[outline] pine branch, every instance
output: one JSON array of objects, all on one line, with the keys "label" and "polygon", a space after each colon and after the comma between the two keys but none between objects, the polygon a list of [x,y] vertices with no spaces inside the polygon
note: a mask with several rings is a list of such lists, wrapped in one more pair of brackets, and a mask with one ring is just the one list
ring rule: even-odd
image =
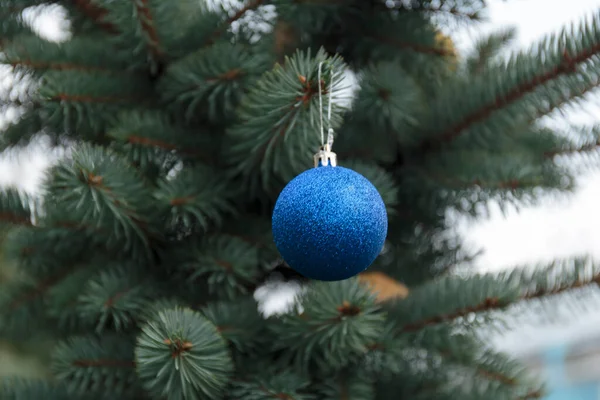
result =
[{"label": "pine branch", "polygon": [[582,127],[578,129],[572,129],[568,131],[569,135],[565,134],[561,135],[566,137],[571,136],[575,136],[575,141],[579,142],[570,141],[560,142],[551,149],[543,153],[544,157],[550,159],[559,156],[572,155],[588,153],[595,151],[600,147],[600,126],[595,126],[590,128],[586,127]]},{"label": "pine branch", "polygon": [[101,337],[93,336],[72,337],[67,341],[61,342],[55,347],[52,357],[52,368],[55,377],[67,387],[73,393],[81,396],[100,395],[112,398],[122,398],[139,392],[140,388],[136,379],[133,342],[128,336],[119,336],[112,334],[106,334]]},{"label": "pine branch", "polygon": [[183,171],[173,178],[159,182],[157,190],[154,195],[161,208],[161,213],[169,230],[174,227],[182,228],[199,229],[206,231],[213,225],[221,225],[224,214],[231,214],[235,212],[231,201],[238,194],[227,183],[226,177],[213,168],[200,165]]},{"label": "pine branch", "polygon": [[103,18],[107,15],[108,11],[100,7],[89,0],[71,0],[72,2],[77,8],[81,13],[90,19],[98,26],[107,32],[113,34],[117,32],[117,30],[115,26],[103,20]]},{"label": "pine branch", "polygon": [[202,398],[220,398],[229,383],[234,367],[227,344],[214,325],[201,314],[190,309],[177,307],[160,311],[155,317],[142,327],[142,331],[138,336],[135,350],[136,372],[145,389],[149,391],[154,398]]},{"label": "pine branch", "polygon": [[[445,142],[449,142],[455,139],[464,131],[474,125],[486,119],[493,113],[519,100],[531,92],[563,75],[576,74],[578,65],[588,60],[594,56],[600,53],[600,42],[574,55],[570,55],[567,50],[564,51],[561,63],[550,70],[536,76],[536,75],[525,81],[520,83],[504,95],[497,97],[491,102],[476,110],[472,113],[465,116],[462,121],[436,136],[436,141]],[[423,150],[432,146],[431,141],[426,141],[421,147]]]},{"label": "pine branch", "polygon": [[256,277],[261,271],[257,248],[227,235],[212,235],[203,240],[199,245],[196,240],[187,243],[183,246],[186,256],[180,256],[182,248],[175,248],[173,258],[177,260],[176,267],[191,284],[208,280],[208,292],[218,294],[223,298],[234,298],[240,295],[249,293],[247,288],[252,285]]},{"label": "pine branch", "polygon": [[255,351],[269,342],[271,338],[267,326],[263,317],[259,312],[256,302],[253,297],[249,296],[232,302],[211,302],[201,310],[204,316],[208,319],[216,326],[219,333],[236,349],[241,352],[246,352]]},{"label": "pine branch", "polygon": [[47,71],[39,89],[39,95],[44,100],[43,107],[46,117],[43,125],[54,131],[72,133],[76,131],[79,137],[89,139],[103,137],[117,114],[123,110],[134,106],[147,105],[154,100],[149,95],[150,90],[149,83],[146,77],[139,75],[116,75],[108,76],[103,74],[74,71]]},{"label": "pine branch", "polygon": [[31,226],[32,226],[32,222],[29,219],[5,212],[4,213],[0,213],[0,220],[1,222],[5,222],[16,225]]},{"label": "pine branch", "polygon": [[257,8],[264,3],[264,0],[253,0],[249,2],[244,7],[239,10],[232,16],[227,20],[227,24],[230,25],[234,23],[236,21],[243,17],[246,12],[253,10]]},{"label": "pine branch", "polygon": [[207,116],[211,122],[220,123],[220,121],[234,117],[240,99],[245,93],[250,85],[255,82],[263,73],[271,67],[266,58],[251,51],[243,45],[224,42],[194,52],[172,63],[161,78],[158,89],[166,106],[178,114],[183,114],[187,121],[192,121],[202,116]]},{"label": "pine branch", "polygon": [[29,303],[45,294],[66,277],[77,269],[82,266],[75,264],[68,267],[64,268],[59,272],[44,279],[35,284],[31,289],[27,290],[23,293],[10,301],[6,307],[7,310],[13,311],[18,308],[27,303]]},{"label": "pine branch", "polygon": [[83,224],[101,228],[107,231],[107,241],[117,244],[127,251],[142,251],[150,257],[150,241],[161,236],[155,226],[150,223],[152,215],[156,215],[153,203],[148,204],[147,199],[151,197],[151,193],[139,173],[117,153],[101,147],[86,144],[76,148],[71,159],[53,167],[50,171],[50,178],[47,183],[46,202],[51,202],[54,212],[67,214],[70,220],[77,221],[76,226]]},{"label": "pine branch", "polygon": [[26,226],[32,226],[32,212],[30,205],[31,200],[15,189],[7,189],[5,190],[0,190],[0,222],[5,222],[10,224]]},{"label": "pine branch", "polygon": [[437,56],[447,57],[456,55],[454,51],[440,47],[431,46],[431,47],[420,45],[417,43],[404,42],[396,38],[384,36],[374,35],[376,36],[367,36],[379,42],[390,45],[398,49],[403,50],[409,50],[418,53]]},{"label": "pine branch", "polygon": [[107,56],[106,44],[94,35],[75,35],[72,39],[61,43],[51,42],[34,35],[22,35],[11,42],[4,50],[6,55],[4,63],[12,66],[15,71],[23,72],[28,76],[33,75],[34,78],[39,78],[43,74],[49,72],[56,73],[65,72],[64,76],[70,76],[71,72],[84,76],[107,74],[135,78],[135,71],[130,68],[130,64],[125,56],[117,51]]},{"label": "pine branch", "polygon": [[479,366],[476,370],[477,374],[489,380],[497,381],[505,385],[509,386],[513,386],[517,385],[517,381],[513,378],[507,376],[495,371],[489,371]]},{"label": "pine branch", "polygon": [[385,315],[381,313],[374,294],[355,277],[344,281],[334,282],[314,282],[300,297],[294,312],[282,315],[279,323],[273,327],[278,339],[274,350],[284,352],[283,358],[305,369],[314,363],[323,363],[340,368],[346,365],[348,358],[364,354],[372,344],[376,342],[385,329]]},{"label": "pine branch", "polygon": [[439,137],[442,141],[450,141],[454,139],[464,130],[486,118],[494,112],[518,100],[527,94],[535,90],[539,87],[564,74],[571,74],[576,72],[578,64],[585,61],[600,52],[600,44],[571,57],[566,51],[563,56],[563,62],[552,70],[544,73],[520,84],[505,95],[495,99],[495,102],[480,109],[471,115],[467,115],[461,123],[442,133]]},{"label": "pine branch", "polygon": [[46,70],[69,71],[98,72],[115,74],[126,74],[130,71],[112,70],[107,68],[84,65],[80,65],[71,63],[63,63],[59,62],[55,63],[51,62],[38,62],[30,60],[19,60],[17,61],[11,61],[7,64],[15,68],[20,67],[29,69]]},{"label": "pine branch", "polygon": [[144,98],[108,96],[79,95],[70,94],[66,93],[59,93],[48,98],[49,101],[61,102],[65,101],[69,102],[86,103],[107,103],[111,104],[120,103],[138,103],[148,101]]},{"label": "pine branch", "polygon": [[[244,98],[237,112],[238,121],[226,131],[231,142],[228,152],[232,173],[239,174],[249,182],[250,191],[272,187],[274,181],[290,179],[306,167],[306,161],[314,154],[318,140],[316,129],[319,112],[318,94],[322,87],[330,87],[327,81],[331,80],[333,102],[332,127],[338,127],[341,121],[341,108],[335,106],[335,100],[340,94],[344,65],[339,57],[329,58],[323,49],[313,56],[310,52],[297,52],[293,57],[287,58],[283,66],[277,64],[272,71],[265,73]],[[328,72],[334,69],[339,72],[333,77],[329,76],[329,72],[324,73],[321,83],[316,81],[319,63],[324,62]]]},{"label": "pine branch", "polygon": [[[459,5],[454,4],[449,6],[446,1],[423,3],[425,2],[411,2],[408,8],[406,2],[401,0],[393,1],[392,8],[410,11],[424,12],[434,14],[444,14],[462,19],[475,20],[480,20],[480,11],[485,7],[485,3],[482,1],[478,8],[469,3],[463,10]],[[390,8],[389,2],[375,3],[381,7]]]},{"label": "pine branch", "polygon": [[[547,99],[549,99],[547,107],[541,107],[535,113],[525,120],[524,124],[531,124],[542,117],[547,116],[564,106],[578,100],[582,100],[586,95],[600,87],[600,74],[592,72],[583,76],[583,80],[579,75],[574,76],[567,82],[558,82],[555,88],[548,88],[548,92]],[[598,67],[591,67],[592,70]],[[566,86],[569,90],[564,90]]]},{"label": "pine branch", "polygon": [[123,112],[117,120],[106,133],[108,137],[115,139],[121,150],[126,154],[131,163],[143,169],[149,166],[163,165],[168,168],[166,163],[174,153],[187,159],[191,158],[207,165],[214,165],[218,154],[217,147],[220,142],[209,132],[200,132],[176,125],[171,121],[168,114],[153,110],[144,111],[138,110],[134,110],[127,112]]},{"label": "pine branch", "polygon": [[[529,375],[522,364],[507,357],[503,354],[490,351],[488,345],[477,335],[445,326],[412,334],[398,335],[394,328],[394,324],[391,320],[386,330],[378,336],[378,344],[370,347],[362,362],[366,373],[381,382],[390,381],[404,382],[409,381],[416,385],[407,388],[411,393],[410,399],[429,399],[434,394],[442,394],[441,399],[479,399],[483,392],[490,398],[515,399],[524,394],[534,390],[538,390],[540,385],[534,377]],[[456,376],[460,376],[465,385],[457,385]]]},{"label": "pine branch", "polygon": [[433,317],[413,323],[402,326],[402,332],[412,332],[440,324],[446,322],[455,320],[459,318],[464,317],[473,313],[478,313],[501,309],[503,309],[509,306],[509,304],[502,303],[498,298],[486,298],[484,301],[476,305],[456,310],[452,313],[444,314]]},{"label": "pine branch", "polygon": [[166,150],[176,150],[178,147],[172,144],[156,139],[132,135],[127,138],[127,143],[134,144],[139,144],[145,146],[157,147]]},{"label": "pine branch", "polygon": [[137,12],[136,14],[143,32],[146,33],[142,36],[145,38],[149,52],[156,62],[160,62],[163,57],[163,53],[159,36],[155,26],[155,22],[149,7],[148,2],[150,0],[133,0]]},{"label": "pine branch", "polygon": [[[519,53],[503,64],[492,65],[480,74],[469,76],[449,82],[446,89],[439,94],[431,107],[431,116],[419,127],[415,127],[410,135],[426,136],[416,147],[424,152],[444,146],[451,147],[464,146],[468,147],[497,146],[500,140],[502,145],[515,140],[511,135],[513,131],[523,129],[523,125],[540,115],[578,97],[579,93],[596,84],[598,80],[597,56],[600,52],[600,32],[597,24],[591,21],[547,38],[528,51]],[[463,93],[459,98],[455,93]]]},{"label": "pine branch", "polygon": [[549,158],[553,158],[557,156],[567,155],[590,152],[596,150],[600,147],[600,138],[595,142],[586,144],[579,147],[574,147],[549,151],[544,153],[544,157]]},{"label": "pine branch", "polygon": [[499,55],[500,51],[504,50],[515,38],[517,34],[516,28],[506,28],[492,33],[476,42],[475,48],[467,58],[465,64],[468,73],[474,75],[483,72],[488,65]]},{"label": "pine branch", "polygon": [[[555,135],[538,138],[532,136],[540,133],[534,130],[530,132],[518,132],[522,141],[522,148],[508,147],[500,151],[468,150],[442,151],[431,157],[425,159],[424,165],[405,168],[406,179],[413,181],[415,185],[428,187],[433,191],[442,187],[447,190],[448,194],[443,201],[451,207],[453,203],[462,205],[470,204],[483,204],[492,196],[511,201],[534,200],[540,195],[535,193],[537,188],[565,190],[570,188],[571,181],[568,174],[554,167],[552,163],[536,154],[546,149],[550,150],[563,144],[554,144]],[[465,198],[466,191],[473,195],[479,194],[481,198]],[[425,196],[429,196],[428,191],[421,188]],[[552,140],[545,144],[545,139]]]},{"label": "pine branch", "polygon": [[0,384],[0,398],[9,400],[24,399],[64,400],[76,400],[76,397],[70,394],[63,385],[56,385],[46,380],[20,378],[16,376],[1,377]]},{"label": "pine branch", "polygon": [[245,6],[238,10],[230,17],[225,21],[225,26],[222,26],[214,32],[209,40],[208,44],[212,44],[217,41],[218,38],[231,27],[231,25],[240,19],[248,12],[254,10],[263,4],[266,0],[250,0]]},{"label": "pine branch", "polygon": [[104,270],[89,279],[83,286],[83,291],[78,297],[74,308],[84,321],[89,322],[89,326],[95,326],[96,333],[100,334],[110,331],[120,332],[126,331],[137,323],[142,313],[152,301],[155,287],[152,282],[148,279],[146,271],[142,271],[133,263],[126,263],[122,265],[118,265],[114,268]]},{"label": "pine branch", "polygon": [[432,6],[427,8],[423,6],[422,10],[430,13],[445,14],[453,17],[457,17],[461,19],[474,20],[480,20],[480,14],[475,11],[470,12],[465,10],[461,10],[458,8],[443,9],[441,4],[437,6]]},{"label": "pine branch", "polygon": [[[526,276],[526,270],[520,270],[507,274],[474,276],[467,280],[452,277],[444,278],[426,285],[417,290],[413,290],[405,300],[397,302],[392,312],[399,320],[399,332],[415,332],[430,327],[452,322],[470,315],[502,310],[521,302],[543,299],[588,286],[600,284],[600,265],[592,265],[585,259],[577,259],[570,261],[557,262],[544,269],[536,269],[532,276]],[[435,292],[439,300],[434,302],[436,306],[430,304],[421,313],[423,318],[415,318],[405,308],[412,308],[415,301],[421,304]],[[449,304],[449,298],[455,299],[460,298],[462,303],[469,303],[459,307],[450,307],[443,304]],[[479,292],[482,287],[488,287],[487,292],[483,293]],[[595,272],[589,273],[590,267]],[[458,295],[457,290],[463,294]]]},{"label": "pine branch", "polygon": [[513,191],[522,188],[530,188],[535,187],[539,184],[538,180],[529,181],[518,179],[501,180],[492,182],[493,181],[486,181],[479,179],[475,179],[471,181],[465,181],[450,177],[445,177],[438,175],[430,175],[430,178],[445,186],[455,190],[461,190],[467,188],[476,186],[484,189],[503,190],[508,189]]},{"label": "pine branch", "polygon": [[540,399],[544,398],[546,395],[546,393],[544,391],[540,390],[535,390],[537,391],[533,391],[519,398],[518,400],[523,400]]},{"label": "pine branch", "polygon": [[135,362],[131,361],[112,359],[76,359],[72,361],[72,365],[77,367],[81,367],[86,368],[91,367],[126,368],[135,368]]}]

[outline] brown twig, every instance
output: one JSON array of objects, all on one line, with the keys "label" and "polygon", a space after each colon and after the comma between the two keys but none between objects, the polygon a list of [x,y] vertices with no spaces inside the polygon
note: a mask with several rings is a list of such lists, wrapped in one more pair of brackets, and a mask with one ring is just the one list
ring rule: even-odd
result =
[{"label": "brown twig", "polygon": [[87,103],[112,103],[133,102],[142,101],[141,99],[131,98],[126,98],[110,96],[103,96],[97,97],[89,95],[72,95],[64,93],[60,93],[50,98],[51,101],[69,101]]},{"label": "brown twig", "polygon": [[1,214],[0,212],[0,221],[5,222],[12,224],[28,226],[32,226],[32,221],[28,218],[24,217],[14,214],[6,212],[2,212]]},{"label": "brown twig", "polygon": [[104,16],[109,12],[88,0],[72,0],[73,4],[86,16],[91,19],[94,23],[107,32],[113,34],[117,32],[117,30],[115,26],[107,22],[103,21]]},{"label": "brown twig", "polygon": [[148,0],[133,0],[139,17],[141,28],[145,32],[147,39],[147,45],[150,53],[153,57],[155,61],[159,61],[162,57],[162,51],[160,47],[160,42],[158,33],[156,29],[152,15],[148,6]]},{"label": "brown twig", "polygon": [[15,299],[8,304],[8,310],[14,310],[19,307],[25,303],[30,301],[42,295],[72,272],[80,266],[74,265],[68,267],[64,269],[59,273],[44,280],[40,282],[33,288]]},{"label": "brown twig", "polygon": [[152,146],[161,148],[167,150],[176,150],[177,146],[171,144],[160,140],[133,135],[127,138],[127,142],[131,144],[138,144],[148,146]]},{"label": "brown twig", "polygon": [[118,300],[125,295],[132,289],[130,287],[129,289],[123,290],[118,292],[111,296],[105,301],[104,306],[108,308],[113,307],[117,300]]},{"label": "brown twig", "polygon": [[585,145],[578,148],[573,148],[557,150],[549,151],[544,153],[544,157],[548,158],[552,158],[559,155],[565,155],[570,154],[581,153],[585,152],[592,151],[600,147],[600,141],[599,141]]},{"label": "brown twig", "polygon": [[260,6],[264,3],[264,0],[252,0],[246,4],[243,8],[239,9],[236,13],[225,21],[225,26],[221,27],[214,32],[211,37],[208,44],[212,44],[235,22],[243,17],[248,11],[252,11]]},{"label": "brown twig", "polygon": [[541,390],[538,390],[531,392],[523,396],[516,400],[524,400],[539,399],[543,398],[546,394]]},{"label": "brown twig", "polygon": [[600,273],[587,280],[583,281],[579,280],[567,285],[549,289],[541,288],[535,291],[523,294],[517,301],[511,302],[503,302],[496,298],[487,298],[477,305],[456,310],[450,313],[431,317],[404,325],[401,329],[402,332],[414,332],[428,327],[455,320],[473,313],[478,313],[504,309],[519,301],[528,301],[556,295],[572,290],[584,287],[589,285],[600,284]]},{"label": "brown twig", "polygon": [[[494,101],[486,105],[472,114],[468,115],[462,121],[436,137],[437,141],[448,142],[453,140],[471,126],[483,120],[496,111],[516,101],[541,86],[562,75],[566,74],[575,73],[577,69],[577,65],[587,60],[596,54],[600,52],[600,44],[597,44],[571,57],[566,50],[563,55],[563,62],[551,70],[544,73],[520,84],[503,96],[495,98]],[[431,147],[432,143],[427,141],[420,147],[427,148]]]},{"label": "brown twig", "polygon": [[497,381],[508,386],[514,386],[518,383],[515,379],[502,374],[496,371],[489,371],[481,368],[477,368],[477,373],[485,378],[489,380]]},{"label": "brown twig", "polygon": [[239,10],[231,17],[227,20],[227,24],[230,25],[241,18],[246,12],[253,10],[257,8],[261,5],[263,4],[264,0],[254,0],[252,1],[251,1],[245,6]]},{"label": "brown twig", "polygon": [[417,331],[429,326],[432,326],[457,319],[468,315],[472,313],[476,313],[494,310],[504,308],[509,304],[502,303],[496,298],[486,298],[484,301],[477,305],[456,310],[451,313],[439,315],[405,325],[400,329],[404,332],[412,332]]},{"label": "brown twig", "polygon": [[183,205],[188,204],[194,201],[195,197],[193,196],[187,196],[185,197],[177,197],[173,198],[168,202],[172,206],[179,206]]},{"label": "brown twig", "polygon": [[48,69],[60,71],[74,71],[91,72],[114,73],[123,74],[129,72],[118,70],[113,70],[101,67],[90,66],[73,64],[71,63],[62,63],[40,62],[33,61],[27,60],[19,60],[17,61],[13,61],[8,64],[14,67],[23,67],[33,69]]},{"label": "brown twig", "polygon": [[531,187],[537,185],[537,182],[532,183],[518,180],[519,179],[512,179],[504,181],[490,182],[485,182],[479,179],[475,179],[471,181],[462,181],[452,178],[448,178],[437,175],[433,176],[429,176],[429,178],[457,190],[475,186],[488,189],[507,189],[514,190],[525,187]]},{"label": "brown twig", "polygon": [[[477,19],[477,12],[472,12],[462,11],[455,7],[447,8],[443,8],[443,2],[438,5],[433,5],[429,4],[426,6],[422,4],[416,3],[411,3],[411,7],[409,10],[413,12],[418,11],[429,13],[440,13],[447,14],[462,18],[473,19]],[[401,1],[396,1],[393,5],[394,8],[399,9],[406,9],[406,4]],[[375,4],[383,7],[388,8],[385,2]]]},{"label": "brown twig", "polygon": [[78,367],[107,367],[130,368],[134,368],[136,365],[134,361],[123,360],[105,359],[80,359],[72,361],[72,365]]}]

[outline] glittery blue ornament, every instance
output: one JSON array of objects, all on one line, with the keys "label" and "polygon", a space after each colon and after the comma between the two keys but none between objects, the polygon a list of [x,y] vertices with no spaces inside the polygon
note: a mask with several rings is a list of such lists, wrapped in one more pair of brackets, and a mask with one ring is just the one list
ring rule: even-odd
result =
[{"label": "glittery blue ornament", "polygon": [[277,200],[272,219],[272,228],[275,244],[287,264],[307,278],[324,281],[335,281],[347,279],[367,269],[381,252],[387,235],[388,222],[386,208],[380,195],[374,186],[364,177],[355,171],[341,167],[327,165],[309,169],[292,180],[284,189]]}]

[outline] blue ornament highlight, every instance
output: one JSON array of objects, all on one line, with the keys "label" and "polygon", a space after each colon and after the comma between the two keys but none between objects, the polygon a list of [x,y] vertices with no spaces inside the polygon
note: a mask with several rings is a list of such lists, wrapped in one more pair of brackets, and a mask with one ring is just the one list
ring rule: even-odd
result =
[{"label": "blue ornament highlight", "polygon": [[299,273],[308,278],[324,281],[335,281],[347,279],[367,269],[381,252],[387,235],[388,223],[386,207],[378,191],[365,177],[354,171],[343,167],[320,166],[304,172],[288,183],[277,200],[272,218],[272,229],[275,244],[285,261]]}]

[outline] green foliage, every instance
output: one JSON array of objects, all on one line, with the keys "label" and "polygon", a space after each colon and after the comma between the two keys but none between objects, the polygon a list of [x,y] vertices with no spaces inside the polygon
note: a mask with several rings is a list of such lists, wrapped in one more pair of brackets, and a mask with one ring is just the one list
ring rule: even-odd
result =
[{"label": "green foliage", "polygon": [[338,376],[326,377],[330,379],[324,379],[322,384],[318,386],[318,393],[324,398],[345,398],[349,400],[357,400],[370,399],[374,398],[374,393],[373,382],[370,377],[362,376],[355,371],[349,370],[343,370],[336,375]]},{"label": "green foliage", "polygon": [[31,208],[31,200],[26,196],[15,189],[10,188],[6,190],[0,191],[0,223],[19,224],[27,225],[31,224],[32,213]]},{"label": "green foliage", "polygon": [[465,61],[466,68],[469,74],[474,74],[481,73],[491,63],[496,62],[500,52],[504,50],[513,42],[516,37],[517,33],[516,29],[512,28],[506,28],[485,36],[477,41],[471,54],[469,54]]},{"label": "green foliage", "polygon": [[411,12],[397,13],[375,13],[364,13],[356,22],[363,25],[361,30],[352,35],[345,44],[349,49],[351,59],[362,69],[373,65],[379,62],[393,62],[399,67],[404,69],[409,76],[413,77],[427,95],[434,95],[442,85],[446,86],[448,80],[453,78],[457,56],[454,50],[447,49],[440,43],[438,30],[424,14]]},{"label": "green foliage", "polygon": [[239,238],[223,235],[215,235],[208,237],[199,243],[190,243],[185,252],[178,250],[177,253],[183,253],[190,257],[178,262],[178,268],[191,284],[202,281],[206,281],[211,292],[230,299],[247,292],[246,287],[250,285],[259,273],[258,254],[257,248]]},{"label": "green foliage", "polygon": [[45,0],[0,0],[0,6],[2,22],[0,25],[0,34],[3,39],[11,39],[20,35],[31,32],[30,27],[25,19],[22,12],[28,8],[37,6],[42,4],[49,3]]},{"label": "green foliage", "polygon": [[119,76],[132,77],[131,73],[123,71],[127,66],[127,58],[120,58],[106,57],[105,51],[98,36],[91,35],[87,36],[75,36],[71,40],[60,43],[50,42],[34,35],[23,35],[8,43],[4,50],[7,63],[21,69],[25,72],[30,72],[42,75],[50,71],[72,71],[93,72],[114,77]]},{"label": "green foliage", "polygon": [[[16,117],[0,134],[0,149],[23,147],[40,137],[70,148],[47,172],[41,192],[34,198],[9,188],[0,191],[0,230],[9,227],[0,251],[17,271],[0,289],[0,336],[21,342],[42,337],[60,341],[53,351],[51,383],[11,381],[0,385],[1,399],[189,399],[343,398],[355,400],[404,399],[510,399],[541,398],[542,387],[515,362],[491,350],[478,328],[510,328],[506,318],[526,309],[532,301],[600,282],[598,266],[585,260],[561,261],[532,274],[523,268],[503,275],[454,275],[457,265],[468,267],[477,254],[466,251],[446,223],[448,210],[482,217],[492,200],[504,207],[531,204],[547,193],[570,191],[581,168],[597,168],[598,127],[579,127],[563,131],[542,125],[539,118],[574,107],[600,83],[598,14],[503,61],[500,56],[515,34],[511,29],[490,34],[463,58],[443,32],[453,23],[474,21],[485,15],[485,0],[403,1],[233,1],[230,7],[210,7],[206,1],[0,0],[1,63],[13,72],[13,84],[0,105]],[[356,279],[331,283],[306,282],[292,309],[283,315],[261,316],[252,295],[275,271],[291,276],[272,241],[270,216],[277,194],[290,179],[310,167],[321,143],[320,115],[327,113],[329,94],[333,99],[332,120],[339,163],[366,176],[382,195],[390,217],[386,246],[371,268],[409,285],[408,298],[381,303]],[[71,34],[58,44],[33,34],[24,16],[62,5]],[[356,88],[344,86],[350,77],[356,77]]]},{"label": "green foliage", "polygon": [[89,321],[96,324],[96,330],[99,334],[108,329],[118,332],[128,329],[151,300],[154,291],[151,285],[145,284],[141,272],[132,266],[128,265],[103,271],[96,276],[88,280],[76,307],[82,320]]},{"label": "green foliage", "polygon": [[366,287],[360,285],[355,278],[333,284],[313,283],[299,300],[296,313],[282,315],[280,324],[274,325],[278,339],[277,346],[284,351],[283,358],[291,358],[303,368],[316,365],[321,371],[330,368],[341,368],[348,365],[353,359],[365,352],[369,345],[375,342],[383,330],[384,316],[378,310],[374,296]]},{"label": "green foliage", "polygon": [[23,273],[36,277],[59,270],[67,264],[78,259],[88,244],[86,236],[61,227],[49,227],[34,229],[26,227],[9,230],[4,245],[5,250],[4,255],[8,261],[15,262]]},{"label": "green foliage", "polygon": [[224,390],[232,371],[232,364],[224,341],[214,325],[198,313],[188,309],[177,308],[160,312],[156,318],[143,327],[136,346],[136,360],[138,372],[145,388],[157,396],[163,396],[170,400],[187,399],[215,398]]},{"label": "green foliage", "polygon": [[221,224],[223,214],[234,212],[231,201],[236,193],[226,183],[225,176],[213,168],[198,165],[192,168],[182,170],[173,178],[161,181],[155,195],[157,201],[164,209],[160,211],[165,214],[168,226],[181,226],[185,228],[192,228],[198,225],[207,231],[210,226],[210,222]]},{"label": "green foliage", "polygon": [[304,379],[290,372],[279,372],[269,371],[273,373],[268,374],[260,373],[250,381],[244,381],[236,382],[228,394],[231,399],[250,400],[265,400],[274,398],[291,398],[301,400],[311,400],[315,398],[314,395],[302,392],[306,390],[310,383],[308,379]]},{"label": "green foliage", "polygon": [[[70,220],[97,230],[107,229],[110,234],[107,238],[108,241],[123,241],[127,249],[134,248],[137,243],[143,248],[148,249],[148,234],[152,234],[152,227],[147,224],[148,213],[153,211],[147,207],[146,198],[150,197],[150,193],[134,169],[115,154],[100,147],[86,146],[73,150],[72,161],[55,166],[49,175],[51,179],[47,182],[48,201],[52,202],[56,210],[60,208],[64,212],[68,210]],[[93,202],[97,206],[91,209],[84,207],[87,202]]]},{"label": "green foliage", "polygon": [[123,336],[105,335],[101,338],[89,337],[76,337],[57,345],[53,353],[52,369],[56,377],[65,384],[69,393],[75,396],[84,396],[90,394],[97,397],[116,398],[132,395],[139,391],[133,359],[133,343],[129,337]]},{"label": "green foliage", "polygon": [[316,35],[324,33],[333,26],[340,24],[348,17],[350,6],[357,2],[353,0],[344,0],[337,2],[328,2],[317,5],[311,2],[301,3],[290,2],[283,0],[274,0],[273,3],[284,21],[290,21],[296,26],[301,27],[303,31]]},{"label": "green foliage", "polygon": [[75,399],[76,397],[69,395],[64,387],[52,385],[47,382],[40,380],[35,380],[35,381],[13,378],[5,378],[0,381],[0,395],[2,399],[11,400],[25,400],[36,399],[59,400],[66,400]]},{"label": "green foliage", "polygon": [[[597,86],[598,79],[595,56],[600,42],[600,29],[596,21],[592,19],[548,38],[528,50],[515,54],[506,63],[491,65],[480,74],[468,76],[446,85],[431,107],[433,118],[424,119],[425,124],[419,127],[419,135],[453,149],[480,148],[499,150],[513,147],[518,139],[512,135],[519,128],[547,114],[568,101],[578,98],[585,91]],[[456,93],[464,94],[458,99]]]},{"label": "green foliage", "polygon": [[39,136],[43,129],[42,120],[37,112],[33,110],[27,110],[14,122],[9,125],[2,133],[0,137],[0,150],[6,150],[15,147],[23,147],[31,143],[33,139]]},{"label": "green foliage", "polygon": [[[389,131],[402,135],[411,128],[419,124],[421,118],[419,114],[423,109],[423,103],[426,99],[422,90],[414,79],[395,63],[391,62],[384,62],[366,69],[360,77],[360,90],[357,94],[353,107],[356,111],[354,115],[359,124],[363,119],[370,128],[384,132]],[[401,144],[409,144],[419,138],[399,136]]]},{"label": "green foliage", "polygon": [[107,132],[107,136],[114,140],[114,147],[126,155],[129,161],[140,168],[150,180],[166,176],[182,158],[193,160],[201,159],[210,164],[214,163],[217,146],[214,136],[209,135],[208,132],[198,132],[173,124],[167,114],[156,109],[146,111],[136,110],[121,113],[114,125]]},{"label": "green foliage", "polygon": [[[102,74],[93,72],[65,71],[53,71],[46,73],[39,93],[44,101],[44,110],[47,114],[47,123],[56,128],[70,133],[89,134],[91,139],[97,139],[96,132],[101,132],[114,121],[114,114],[123,108],[127,108],[146,100],[150,94],[144,80],[132,76],[107,77]],[[119,91],[114,91],[116,86]],[[108,80],[111,84],[107,85]]]},{"label": "green foliage", "polygon": [[[98,1],[98,6],[107,11],[101,20],[109,25],[116,34],[112,39],[119,48],[129,50],[129,58],[134,59],[134,65],[142,66],[149,61],[152,73],[156,72],[160,64],[178,55],[177,48],[183,44],[188,37],[187,32],[199,22],[198,17],[202,10],[198,3],[190,0],[178,1],[177,7],[173,7],[159,0],[137,1],[130,3],[121,3],[108,0]],[[172,29],[171,25],[176,20],[180,29]]]},{"label": "green foliage", "polygon": [[[272,188],[273,178],[287,181],[309,166],[309,161],[319,145],[319,88],[324,84],[317,82],[319,65],[324,62],[323,70],[325,83],[333,79],[331,84],[333,101],[339,96],[344,69],[340,57],[329,58],[321,49],[314,57],[309,53],[298,53],[292,58],[287,58],[284,66],[277,65],[263,76],[245,98],[238,113],[238,122],[227,131],[232,143],[229,147],[229,158],[232,162],[232,170],[250,180],[252,190]],[[335,106],[332,115],[332,128],[339,126],[342,109]],[[327,115],[327,102],[323,101],[323,114]],[[327,79],[333,73],[333,78]]]},{"label": "green foliage", "polygon": [[43,315],[44,307],[44,303],[42,298],[36,295],[40,288],[41,284],[31,279],[20,279],[14,281],[0,293],[0,304],[5,311],[0,319],[0,333],[2,337],[13,340],[26,339],[30,337],[31,333],[40,328],[44,321]]},{"label": "green foliage", "polygon": [[246,47],[239,44],[220,43],[213,46],[199,50],[170,65],[159,84],[159,89],[166,104],[175,112],[184,111],[184,116],[189,120],[200,115],[213,122],[217,123],[224,118],[232,117],[243,91],[261,75],[270,66],[266,64],[265,55],[252,52]]},{"label": "green foliage", "polygon": [[245,299],[232,302],[217,302],[209,304],[201,310],[204,316],[214,324],[225,340],[229,342],[238,352],[247,353],[254,353],[263,350],[261,346],[267,345],[267,341],[269,337],[263,318],[259,313],[256,302],[252,299]]}]

